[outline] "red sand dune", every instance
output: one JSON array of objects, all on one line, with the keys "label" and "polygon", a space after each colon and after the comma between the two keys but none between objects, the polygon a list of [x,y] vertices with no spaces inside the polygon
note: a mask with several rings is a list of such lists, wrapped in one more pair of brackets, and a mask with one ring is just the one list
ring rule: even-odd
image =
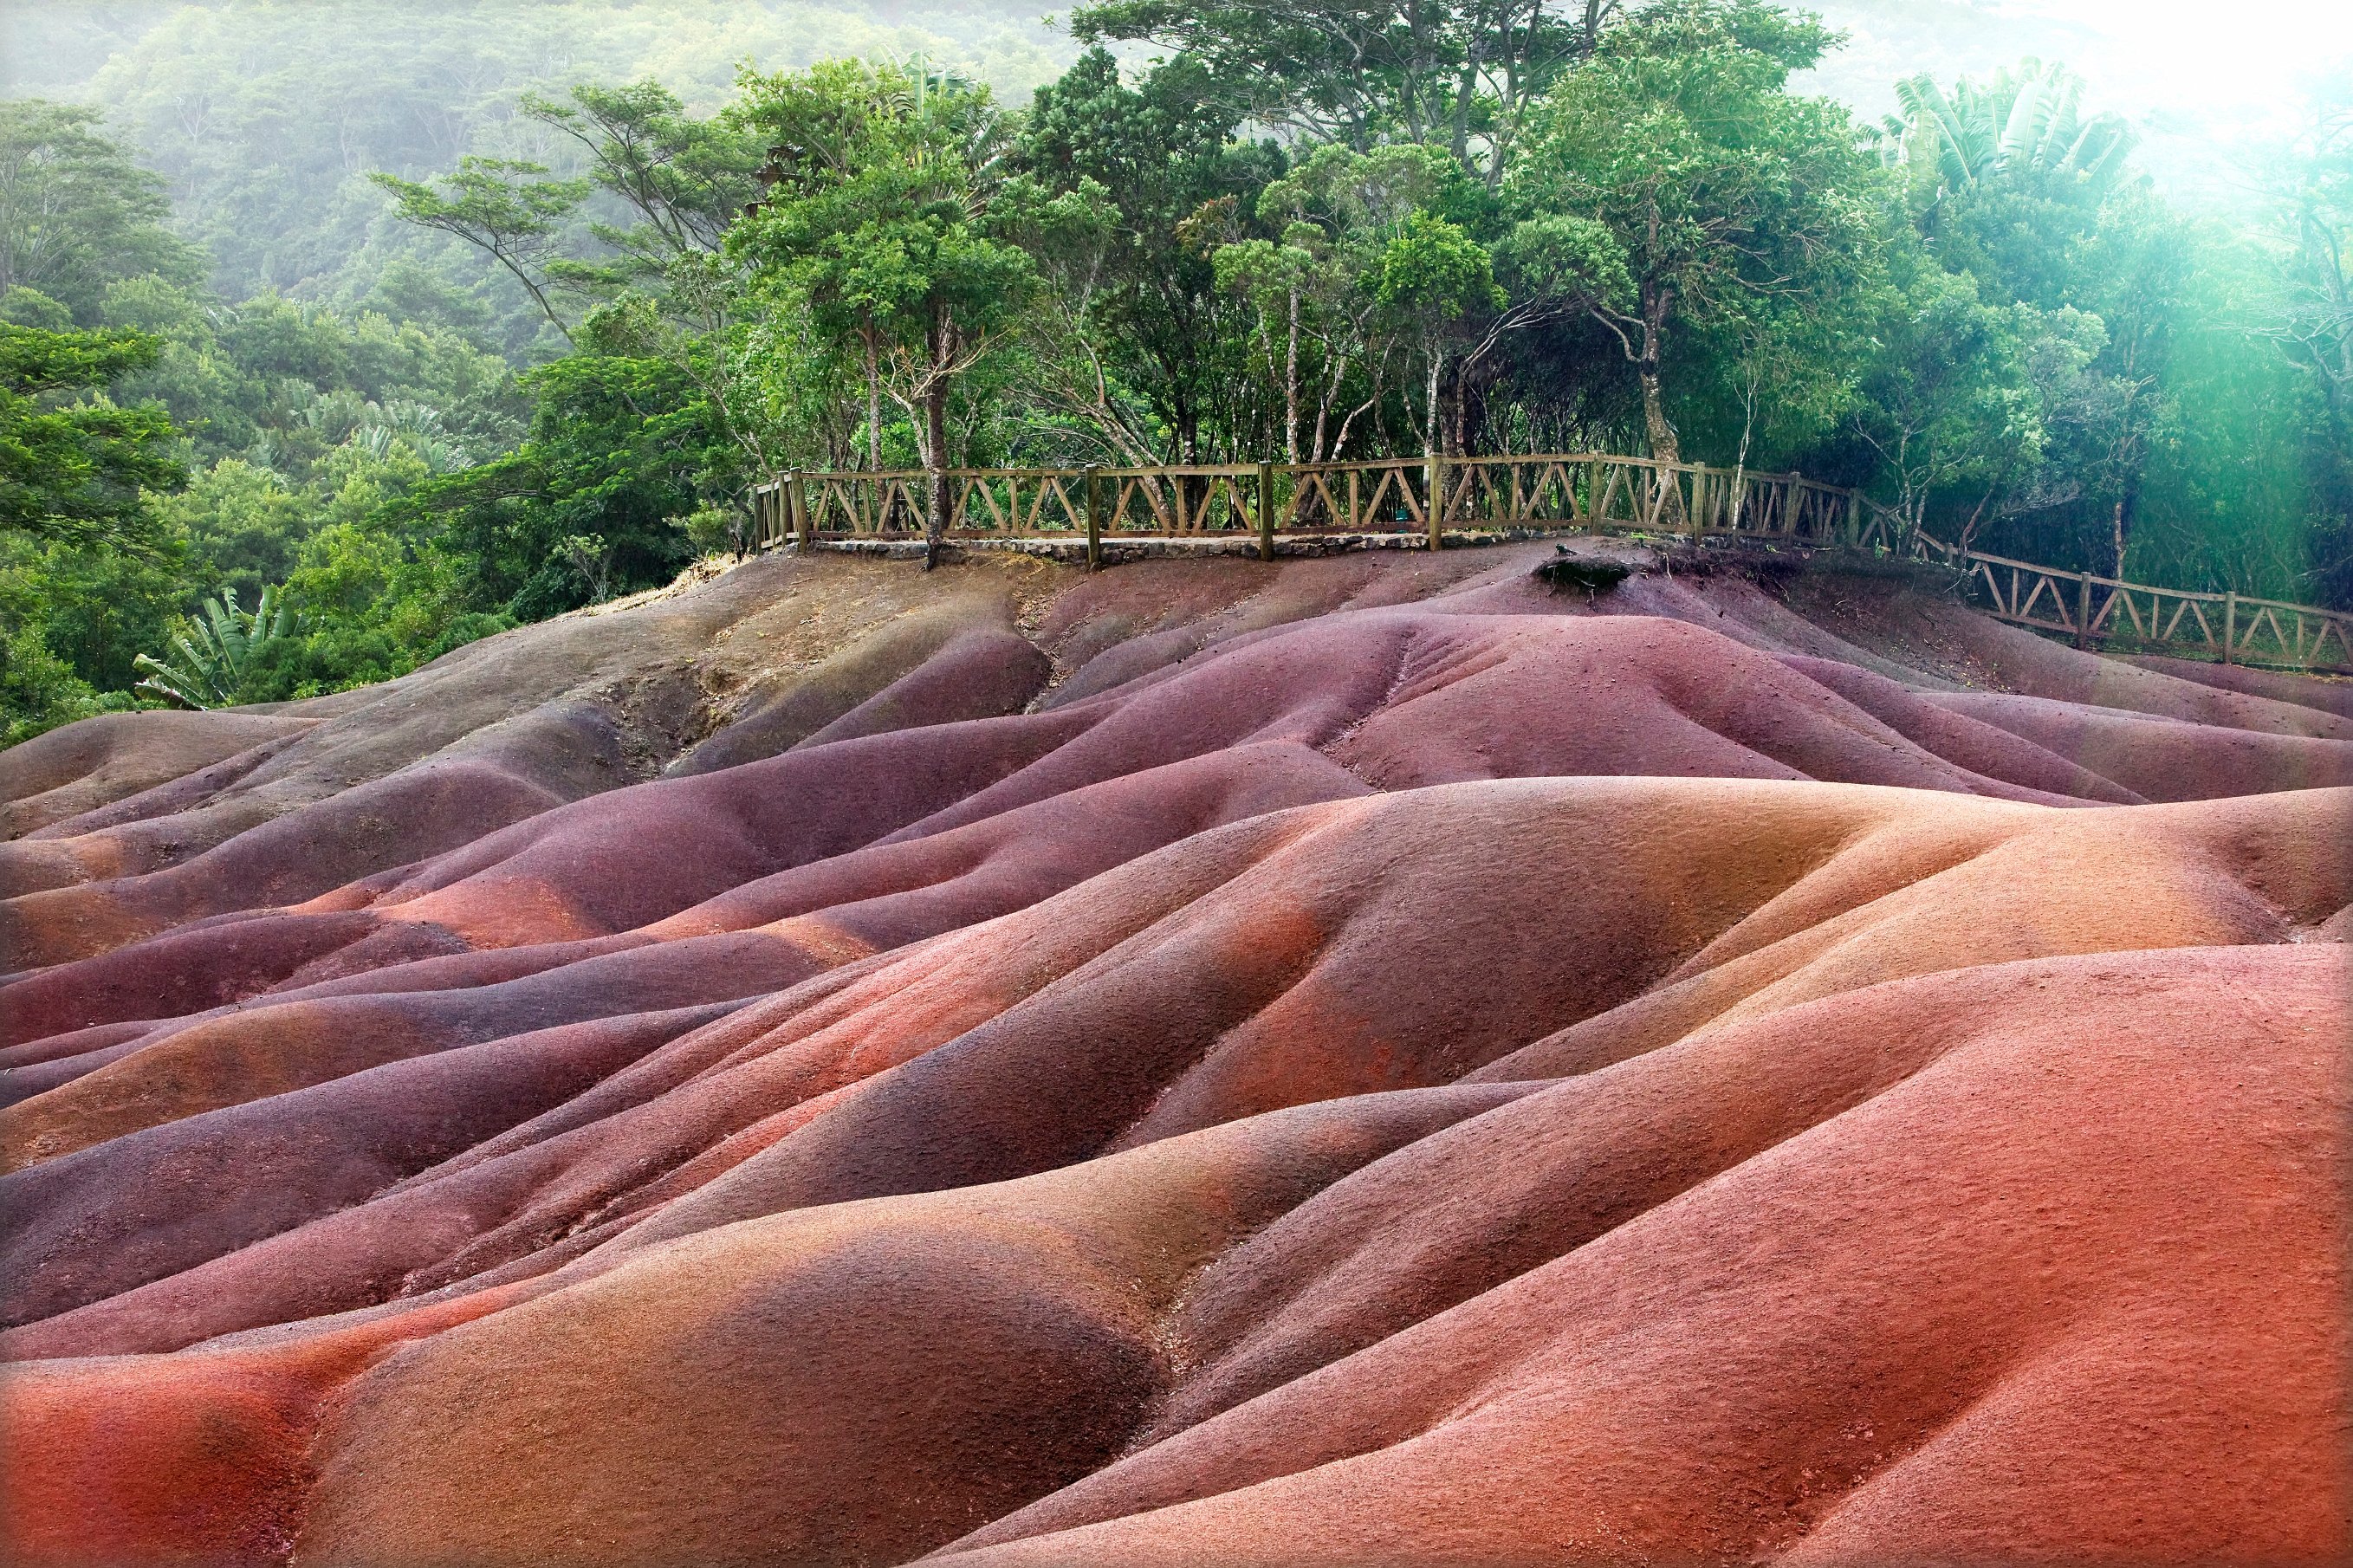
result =
[{"label": "red sand dune", "polygon": [[266,713],[119,716],[61,731],[0,758],[0,1531],[23,1563],[1438,1563],[1552,1561],[2336,1563],[2353,1558],[2346,1292],[2353,914],[2353,704],[2326,681],[2081,654],[1883,577],[1641,572],[1609,595],[1549,591],[1522,548],[1291,562],[1155,562],[1093,575],[1032,562],[760,561],[703,585],[505,635],[387,686]]}]

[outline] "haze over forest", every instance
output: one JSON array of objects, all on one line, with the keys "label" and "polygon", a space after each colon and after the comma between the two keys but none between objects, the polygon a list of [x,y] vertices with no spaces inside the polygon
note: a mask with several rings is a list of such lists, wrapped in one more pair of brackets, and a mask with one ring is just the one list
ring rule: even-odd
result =
[{"label": "haze over forest", "polygon": [[[1016,3],[855,6],[698,0],[299,4],[122,1],[0,9],[0,318],[28,331],[143,334],[102,387],[172,422],[121,484],[128,553],[37,525],[0,541],[0,626],[14,651],[0,703],[14,736],[111,703],[158,700],[138,671],[222,605],[276,586],[298,632],[236,689],[246,700],[317,693],[396,674],[470,637],[666,581],[699,553],[741,542],[752,486],[791,466],[1204,461],[1583,447],[1787,469],[1859,487],[1918,526],[2065,567],[2332,604],[2353,597],[2353,327],[2342,241],[2353,225],[2344,16],[2271,0],[2213,29],[2200,12],[2098,1],[1562,4],[1523,73],[1461,95],[1423,64],[1352,81],[1252,16],[1113,0],[1054,19]],[[894,227],[912,168],[952,167],[971,270],[854,278],[825,256],[956,237]],[[747,224],[764,152],[805,117],[881,104],[854,160]],[[1704,246],[1641,257],[1609,169],[1647,158]],[[1708,141],[1770,150],[1758,184],[1733,190],[1709,172]],[[694,174],[676,189],[627,174],[638,152]],[[1487,10],[1440,7],[1454,49]]]},{"label": "haze over forest", "polygon": [[[353,300],[390,255],[414,250],[426,237],[401,232],[373,189],[343,190],[331,175],[382,166],[410,176],[438,171],[463,151],[565,158],[565,150],[512,115],[521,91],[562,89],[575,79],[659,79],[702,112],[723,102],[738,63],[774,70],[838,55],[922,56],[976,74],[1014,104],[1060,72],[1080,50],[1051,13],[1029,0],[856,5],[780,0],[685,0],[375,5],[366,0],[305,6],[273,59],[223,0],[58,0],[0,8],[0,97],[38,96],[105,104],[157,166],[173,168],[179,223],[212,245],[230,291],[269,287]],[[2063,61],[2084,78],[2093,104],[2130,116],[2141,137],[2137,156],[2171,199],[2196,209],[2244,207],[2266,154],[2299,132],[2301,111],[2353,81],[2353,9],[2261,3],[2190,48],[2179,40],[2199,19],[2193,10],[2106,0],[1829,0],[1808,7],[1845,36],[1841,47],[1792,86],[1833,96],[1872,120],[1895,110],[1894,81],[1921,70],[1943,79],[1986,75],[2027,57]],[[193,153],[185,89],[205,88],[209,135],[243,146],[217,163],[253,166],[268,156],[259,130],[333,102],[341,171],[295,169],[269,225],[254,233],[248,210],[204,214],[206,159]],[[2275,49],[2265,19],[2295,29],[2295,49]]]},{"label": "haze over forest", "polygon": [[2345,1243],[2353,1223],[2353,89],[2338,0],[1082,0],[1050,25],[1004,0],[130,0],[0,9],[0,1560],[16,1568],[775,1565],[778,1568],[2010,1563],[2353,1564]]}]

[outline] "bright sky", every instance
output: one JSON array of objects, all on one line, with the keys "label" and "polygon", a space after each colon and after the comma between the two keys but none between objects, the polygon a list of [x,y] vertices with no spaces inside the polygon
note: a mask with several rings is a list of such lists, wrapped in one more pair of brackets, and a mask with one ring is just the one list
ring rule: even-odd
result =
[{"label": "bright sky", "polygon": [[2179,109],[2191,107],[2204,93],[2238,105],[2267,107],[2280,100],[2283,85],[2326,70],[2353,71],[2353,5],[2345,0],[2235,0],[2226,6],[2209,0],[2005,0],[1991,10],[2077,26],[2102,37],[2106,58],[2086,58],[2073,63],[2089,77],[2095,69],[2166,89]]},{"label": "bright sky", "polygon": [[1848,46],[1804,85],[1848,100],[1873,118],[1893,109],[1893,80],[1923,68],[1947,81],[1958,74],[1981,77],[2028,54],[2063,61],[2086,79],[2085,108],[2125,112],[2144,132],[2137,159],[2173,193],[2226,201],[2245,182],[2237,162],[2253,146],[2294,135],[2316,96],[2353,97],[2353,0],[1797,0],[1850,35]]}]

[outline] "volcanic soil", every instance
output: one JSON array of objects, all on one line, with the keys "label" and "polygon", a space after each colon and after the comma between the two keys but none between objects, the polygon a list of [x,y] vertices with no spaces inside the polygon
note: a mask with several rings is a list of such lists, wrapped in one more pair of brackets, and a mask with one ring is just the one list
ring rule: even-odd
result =
[{"label": "volcanic soil", "polygon": [[1077,568],[995,555],[944,565],[786,553],[474,644],[385,686],[260,710],[109,714],[0,754],[0,1530],[15,1564],[576,1564],[1839,1563],[2340,1563],[2353,1558],[2347,1201],[2353,1094],[2353,688],[2307,677],[2078,652],[1974,614],[1931,575],[1679,561],[1581,541],[1634,570],[1609,589],[1548,584],[1549,546]]}]

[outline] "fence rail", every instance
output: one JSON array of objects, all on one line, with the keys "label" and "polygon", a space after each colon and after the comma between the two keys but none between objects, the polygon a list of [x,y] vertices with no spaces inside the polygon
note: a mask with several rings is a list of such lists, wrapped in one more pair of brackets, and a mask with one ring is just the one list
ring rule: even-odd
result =
[{"label": "fence rail", "polygon": [[[1854,491],[1800,477],[1590,452],[1292,464],[946,469],[949,540],[1084,542],[1089,563],[1100,564],[1106,541],[1254,536],[1259,554],[1272,560],[1280,539],[1369,535],[1440,549],[1449,534],[1555,530],[1609,530],[1757,539],[1941,562],[1962,574],[1965,590],[1997,618],[2094,644],[2204,654],[2225,661],[2353,672],[2353,616],[2291,603],[2168,588],[2038,565],[1943,543]],[[923,536],[933,475],[925,470],[798,472],[753,491],[756,543],[912,540]]]},{"label": "fence rail", "polygon": [[[1260,534],[1402,533],[1432,538],[1448,531],[1611,528],[1755,535],[1821,544],[1871,544],[1855,492],[1802,478],[1596,453],[1377,460],[1347,463],[946,469],[950,500],[946,537],[963,540],[1154,537],[1253,532]],[[923,533],[931,477],[923,470],[807,472],[757,489],[754,500],[763,546],[793,537],[823,540],[913,538]]]},{"label": "fence rail", "polygon": [[2353,616],[2303,605],[2224,593],[2183,590],[2134,583],[2086,572],[2073,572],[1949,546],[1921,533],[1917,552],[1924,558],[1944,561],[1965,573],[1965,586],[1997,619],[2072,637],[2078,647],[2104,646],[2205,653],[2226,663],[2284,665],[2301,668],[2353,671]]}]

